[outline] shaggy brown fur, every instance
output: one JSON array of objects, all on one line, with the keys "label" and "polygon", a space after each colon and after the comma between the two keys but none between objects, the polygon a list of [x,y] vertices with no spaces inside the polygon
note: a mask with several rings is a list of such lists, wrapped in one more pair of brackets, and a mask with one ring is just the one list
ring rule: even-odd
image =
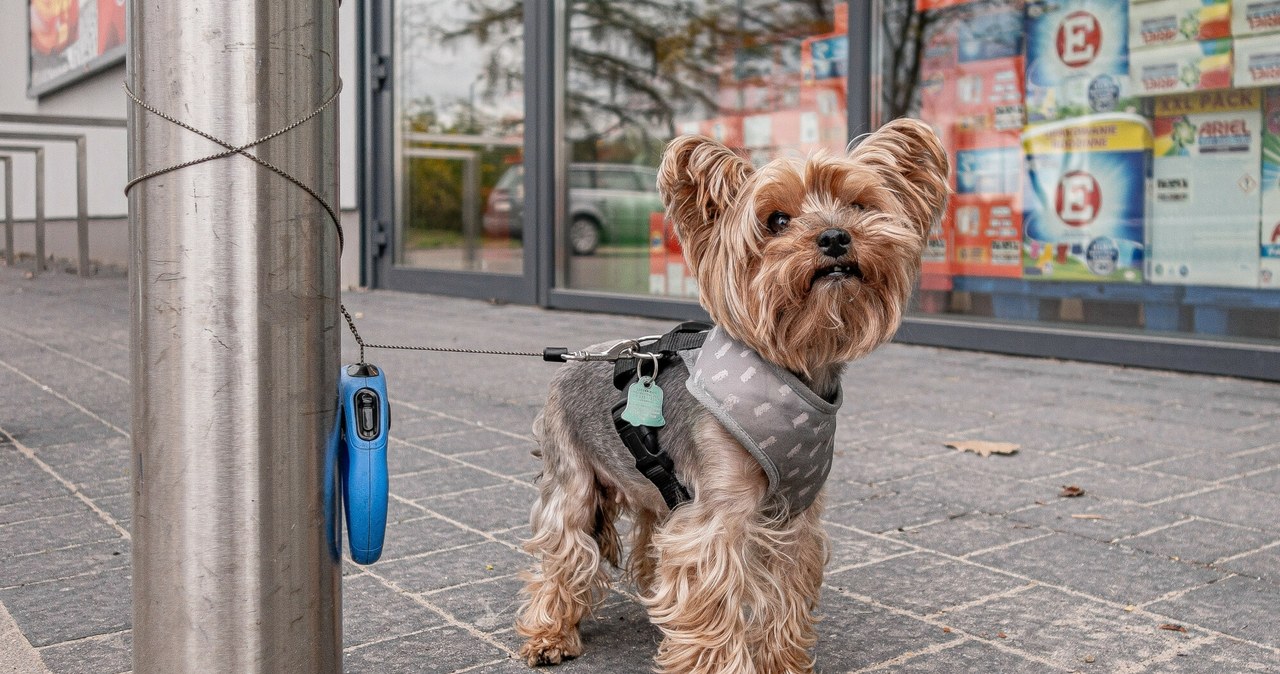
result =
[{"label": "shaggy brown fur", "polygon": [[[526,548],[539,562],[529,576],[516,629],[527,640],[520,653],[530,665],[556,664],[583,652],[578,623],[609,587],[604,561],[618,565],[621,546],[613,521],[623,513],[634,520],[626,568],[663,639],[656,658],[658,670],[670,674],[812,672],[815,615],[828,548],[821,522],[822,497],[802,513],[788,513],[771,498],[763,469],[747,450],[683,389],[683,373],[666,373],[663,442],[695,500],[669,512],[657,491],[635,468],[613,430],[608,410],[618,396],[609,382],[610,367],[582,363],[566,365],[554,380],[545,410],[535,425],[544,466]],[[926,233],[943,211],[947,194],[948,157],[930,129],[917,121],[897,120],[886,125],[844,156],[819,155],[806,162],[779,160],[758,169],[708,137],[682,136],[669,144],[659,174],[659,188],[700,289],[702,304],[726,333],[756,350],[765,359],[790,370],[819,395],[833,396],[845,365],[893,337],[919,271]],[[832,229],[848,233],[848,250],[835,257],[816,241]]]}]

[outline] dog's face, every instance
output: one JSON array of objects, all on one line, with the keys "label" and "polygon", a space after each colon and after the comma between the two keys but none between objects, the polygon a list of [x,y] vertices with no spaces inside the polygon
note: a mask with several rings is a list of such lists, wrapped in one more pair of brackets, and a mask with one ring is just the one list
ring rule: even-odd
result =
[{"label": "dog's face", "polygon": [[806,162],[779,160],[757,169],[719,143],[705,137],[681,136],[667,146],[657,182],[688,262],[699,283],[701,302],[718,325],[774,363],[809,377],[820,368],[860,357],[894,336],[918,273],[927,232],[944,210],[947,193],[948,156],[931,130],[920,122],[899,119],[882,127],[844,157],[816,156]]}]

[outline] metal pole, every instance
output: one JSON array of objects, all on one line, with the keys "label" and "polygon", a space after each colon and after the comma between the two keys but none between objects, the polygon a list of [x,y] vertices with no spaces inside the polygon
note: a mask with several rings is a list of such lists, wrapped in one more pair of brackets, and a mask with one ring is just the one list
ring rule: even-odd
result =
[{"label": "metal pole", "polygon": [[4,206],[5,224],[5,235],[6,265],[10,267],[15,266],[13,204],[13,170],[12,158],[3,155],[0,160],[5,172],[5,202]]},{"label": "metal pole", "polygon": [[78,275],[87,278],[90,274],[89,247],[88,214],[86,138],[80,135],[76,140],[77,176],[77,221]]},{"label": "metal pole", "polygon": [[[39,146],[14,145],[0,145],[0,152],[20,152],[33,154],[35,158],[35,231],[36,262],[35,273],[39,273],[45,269],[43,260],[45,237],[44,147]],[[12,183],[7,181],[8,193],[12,193]],[[11,162],[6,174],[11,175]],[[13,264],[12,258],[8,264]]]},{"label": "metal pole", "polygon": [[[30,141],[75,142],[77,157],[77,227],[79,270],[81,276],[89,276],[87,183],[86,137],[81,134],[11,132],[0,132],[0,139],[13,139]],[[40,261],[37,266],[37,272],[47,269],[42,255],[44,248],[44,220],[42,214],[37,220],[37,256]],[[43,155],[38,155],[37,185],[43,185]],[[43,203],[37,207],[43,214]],[[37,189],[42,192],[42,186]]]},{"label": "metal pole", "polygon": [[[130,192],[133,425],[133,667],[135,672],[339,672],[341,667],[340,567],[333,523],[334,456],[324,450],[336,417],[340,338],[337,231],[322,205],[298,187],[240,155],[189,166],[139,183]],[[229,0],[222,2],[129,2],[128,83],[140,100],[196,128],[236,145],[273,133],[317,108],[337,87],[337,1]],[[333,204],[337,197],[337,105],[291,131],[248,151],[291,174]],[[218,149],[208,141],[134,105],[129,114],[131,176],[207,156]]]}]

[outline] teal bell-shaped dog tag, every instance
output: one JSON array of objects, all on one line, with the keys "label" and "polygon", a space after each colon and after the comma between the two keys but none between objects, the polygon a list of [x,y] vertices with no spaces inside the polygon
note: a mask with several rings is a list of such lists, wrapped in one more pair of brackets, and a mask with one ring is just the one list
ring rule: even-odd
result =
[{"label": "teal bell-shaped dog tag", "polygon": [[642,377],[628,388],[627,403],[621,418],[634,426],[662,427],[666,424],[662,409],[663,401],[663,392],[652,377]]}]

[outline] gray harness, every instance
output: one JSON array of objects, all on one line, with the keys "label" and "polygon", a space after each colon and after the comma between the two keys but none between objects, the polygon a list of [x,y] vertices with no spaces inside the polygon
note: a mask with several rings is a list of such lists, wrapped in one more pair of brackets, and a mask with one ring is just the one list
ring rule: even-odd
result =
[{"label": "gray harness", "polygon": [[828,402],[810,389],[790,372],[764,360],[753,350],[732,338],[717,326],[710,332],[701,348],[679,352],[689,372],[686,387],[758,461],[768,477],[770,494],[782,498],[792,515],[801,513],[813,503],[828,476],[832,462],[836,413],[842,402],[842,391],[838,386],[834,402]]}]

